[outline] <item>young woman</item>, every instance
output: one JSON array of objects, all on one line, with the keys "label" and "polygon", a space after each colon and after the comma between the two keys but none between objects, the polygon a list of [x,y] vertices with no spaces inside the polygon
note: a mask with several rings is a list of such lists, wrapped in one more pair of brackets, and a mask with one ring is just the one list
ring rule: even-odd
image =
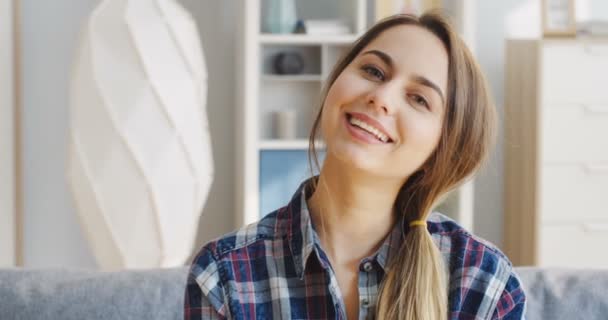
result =
[{"label": "young woman", "polygon": [[397,15],[379,22],[360,38],[336,66],[324,91],[322,106],[312,129],[310,154],[317,161],[313,142],[321,130],[327,150],[320,174],[303,183],[287,206],[269,214],[260,221],[206,244],[193,262],[188,279],[184,310],[186,319],[397,319],[424,320],[449,319],[522,319],[525,311],[525,294],[508,258],[492,245],[476,237],[445,216],[431,210],[441,197],[467,180],[484,164],[495,138],[496,115],[482,73],[460,38],[439,14],[427,14],[420,17]]}]

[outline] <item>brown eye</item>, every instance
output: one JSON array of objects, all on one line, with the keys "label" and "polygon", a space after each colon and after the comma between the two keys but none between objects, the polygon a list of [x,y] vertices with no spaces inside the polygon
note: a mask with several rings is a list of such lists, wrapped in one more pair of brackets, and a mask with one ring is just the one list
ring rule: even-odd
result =
[{"label": "brown eye", "polygon": [[422,96],[415,94],[410,95],[410,96],[414,102],[418,105],[422,106],[428,109],[429,109],[429,105],[427,101]]},{"label": "brown eye", "polygon": [[361,70],[362,70],[367,74],[379,80],[384,80],[384,75],[381,70],[373,66],[369,65],[366,65],[361,68]]}]

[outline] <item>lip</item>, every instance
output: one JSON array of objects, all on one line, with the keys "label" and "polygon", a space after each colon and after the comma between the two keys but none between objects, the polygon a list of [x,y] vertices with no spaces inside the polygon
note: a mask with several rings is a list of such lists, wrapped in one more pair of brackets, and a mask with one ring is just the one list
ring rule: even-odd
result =
[{"label": "lip", "polygon": [[367,144],[376,145],[382,145],[386,144],[378,139],[378,138],[362,129],[355,126],[350,123],[346,114],[343,118],[344,124],[351,137],[357,141]]},{"label": "lip", "polygon": [[349,112],[345,114],[347,115],[347,119],[349,115],[358,119],[371,125],[377,129],[382,133],[388,137],[388,143],[392,142],[396,141],[395,140],[387,131],[382,125],[381,123],[374,119],[362,113],[353,112]]}]

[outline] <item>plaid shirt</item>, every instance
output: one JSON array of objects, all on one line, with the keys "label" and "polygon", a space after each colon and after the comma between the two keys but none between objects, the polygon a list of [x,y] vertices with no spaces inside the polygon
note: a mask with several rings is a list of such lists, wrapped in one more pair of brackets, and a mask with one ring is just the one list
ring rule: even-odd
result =
[{"label": "plaid shirt", "polygon": [[[185,296],[184,319],[346,319],[346,310],[335,275],[311,221],[306,202],[305,188],[301,186],[287,206],[267,215],[258,222],[226,235],[205,245],[194,260],[189,273]],[[506,256],[489,243],[470,234],[452,220],[442,214],[433,212],[428,219],[428,228],[449,269],[449,319],[524,319],[526,299],[518,278]],[[403,238],[401,230],[403,223],[397,223],[376,253],[362,260],[359,267],[358,281],[359,301],[359,319],[373,319],[380,286],[388,260],[397,250]]]}]

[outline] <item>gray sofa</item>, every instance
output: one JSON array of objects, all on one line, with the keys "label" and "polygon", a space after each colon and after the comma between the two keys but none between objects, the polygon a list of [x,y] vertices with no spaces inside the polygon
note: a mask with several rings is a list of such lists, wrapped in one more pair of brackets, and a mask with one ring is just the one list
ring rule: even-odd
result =
[{"label": "gray sofa", "polygon": [[[80,270],[32,270],[6,269],[0,270],[0,319],[14,320],[29,319],[59,319],[63,320],[84,319],[182,319],[183,296],[187,272],[187,268],[141,271],[103,272]],[[528,295],[528,320],[545,319],[555,320],[564,319],[570,320],[577,319],[608,319],[608,271],[552,269],[517,268]]]},{"label": "gray sofa", "polygon": [[182,319],[183,299],[188,268],[175,268],[158,270],[136,271],[104,272],[81,270],[24,270],[8,269],[0,270],[0,320],[47,319],[51,320],[94,319]]}]

